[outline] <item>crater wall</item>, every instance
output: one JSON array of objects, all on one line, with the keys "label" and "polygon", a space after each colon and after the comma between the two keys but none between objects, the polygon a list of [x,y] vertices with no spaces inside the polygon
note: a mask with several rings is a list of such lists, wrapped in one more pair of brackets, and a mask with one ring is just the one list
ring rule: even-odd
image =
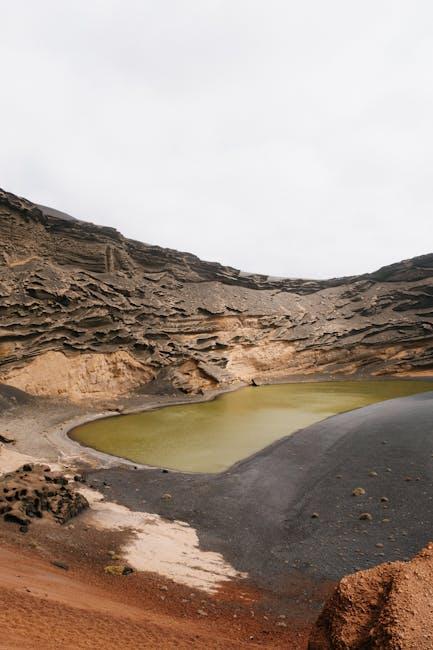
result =
[{"label": "crater wall", "polygon": [[361,276],[326,280],[284,279],[246,273],[184,253],[127,239],[115,230],[81,221],[0,190],[0,381],[38,395],[64,395],[71,398],[113,396],[139,389],[153,380],[162,380],[185,392],[196,392],[223,385],[268,382],[290,377],[337,376],[429,375],[433,373],[433,254],[407,260]]}]

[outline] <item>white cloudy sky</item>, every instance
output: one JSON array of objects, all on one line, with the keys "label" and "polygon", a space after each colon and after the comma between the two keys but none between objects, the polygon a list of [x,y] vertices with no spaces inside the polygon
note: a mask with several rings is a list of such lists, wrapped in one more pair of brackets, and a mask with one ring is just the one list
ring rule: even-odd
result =
[{"label": "white cloudy sky", "polygon": [[91,221],[114,226],[132,238],[192,252],[250,271],[289,276],[321,277],[358,273],[433,250],[433,5],[426,0],[362,0],[97,0],[0,0],[1,120],[0,187]]}]

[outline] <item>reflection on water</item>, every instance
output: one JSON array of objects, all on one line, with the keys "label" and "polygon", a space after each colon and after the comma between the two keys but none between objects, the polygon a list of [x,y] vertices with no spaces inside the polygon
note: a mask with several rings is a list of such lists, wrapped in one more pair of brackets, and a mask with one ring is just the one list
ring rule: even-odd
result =
[{"label": "reflection on water", "polygon": [[359,381],[286,384],[248,388],[225,394],[210,402],[173,406],[131,415],[122,415],[92,422],[76,428],[70,434],[73,439],[100,451],[130,459],[135,462],[186,471],[219,472],[282,437],[331,415],[387,399],[432,390],[433,384],[426,381],[409,381]]}]

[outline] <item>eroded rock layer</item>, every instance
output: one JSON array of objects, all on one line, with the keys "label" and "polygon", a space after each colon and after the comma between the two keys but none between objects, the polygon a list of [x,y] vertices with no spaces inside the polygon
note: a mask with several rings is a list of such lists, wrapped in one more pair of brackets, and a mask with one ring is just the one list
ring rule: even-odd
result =
[{"label": "eroded rock layer", "polygon": [[119,395],[158,378],[188,392],[239,382],[265,382],[294,375],[411,374],[433,373],[433,254],[385,267],[374,273],[355,277],[327,280],[284,279],[248,274],[215,263],[203,262],[195,256],[126,239],[116,230],[79,221],[0,190],[0,381],[34,394],[78,397]]}]

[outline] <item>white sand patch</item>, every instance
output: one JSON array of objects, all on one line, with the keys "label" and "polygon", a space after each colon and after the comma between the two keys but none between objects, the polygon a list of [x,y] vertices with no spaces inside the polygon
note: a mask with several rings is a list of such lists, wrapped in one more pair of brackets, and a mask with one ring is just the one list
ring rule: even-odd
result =
[{"label": "white sand patch", "polygon": [[41,464],[49,467],[54,471],[59,471],[64,473],[66,477],[71,478],[74,474],[70,472],[69,466],[51,462],[47,463],[44,459],[37,458],[34,456],[18,452],[1,443],[0,444],[0,475],[13,472],[26,463]]},{"label": "white sand patch", "polygon": [[0,474],[3,474],[15,471],[17,469],[26,463],[31,463],[35,462],[34,457],[21,453],[15,451],[7,447],[0,443]]},{"label": "white sand patch", "polygon": [[214,593],[222,582],[235,578],[245,577],[224,560],[223,556],[219,553],[200,550],[196,531],[189,524],[179,521],[167,521],[155,514],[132,511],[126,507],[111,502],[103,501],[103,495],[87,488],[80,488],[80,492],[87,498],[92,508],[84,516],[88,519],[88,523],[100,529],[132,529],[135,533],[134,538],[122,548],[122,553],[126,561],[136,570],[154,572],[180,583]]}]

